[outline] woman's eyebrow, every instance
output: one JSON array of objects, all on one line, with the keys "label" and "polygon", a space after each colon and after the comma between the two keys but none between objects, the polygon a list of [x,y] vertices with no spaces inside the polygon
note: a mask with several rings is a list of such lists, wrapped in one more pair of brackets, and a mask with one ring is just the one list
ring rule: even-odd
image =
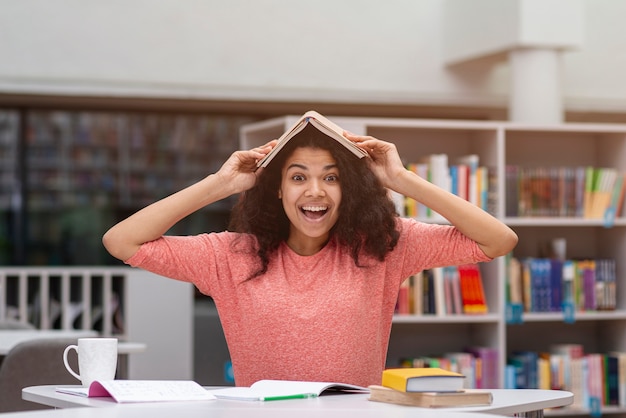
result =
[{"label": "woman's eyebrow", "polygon": [[297,163],[291,163],[287,168],[287,170],[294,168],[298,168],[302,170],[306,170],[308,169],[305,165]]},{"label": "woman's eyebrow", "polygon": [[[309,169],[307,166],[299,163],[293,163],[288,166],[286,170],[290,170],[294,168],[299,169],[304,171],[308,171]],[[323,166],[323,171],[328,171],[334,169],[335,169],[339,166],[336,164],[330,164]]]}]

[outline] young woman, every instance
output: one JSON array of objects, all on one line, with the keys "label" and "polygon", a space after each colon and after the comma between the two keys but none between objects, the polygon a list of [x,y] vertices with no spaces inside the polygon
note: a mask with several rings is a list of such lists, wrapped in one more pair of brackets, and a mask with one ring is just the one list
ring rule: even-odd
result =
[{"label": "young woman", "polygon": [[[333,140],[308,126],[282,149],[266,168],[256,170],[256,163],[275,146],[275,142],[251,150],[235,152],[216,173],[139,211],[111,228],[102,239],[110,254],[130,264],[175,279],[191,282],[202,292],[215,300],[231,355],[236,385],[247,386],[261,379],[277,379],[339,382],[361,385],[379,384],[385,363],[393,313],[400,285],[408,276],[432,267],[467,263],[486,262],[510,252],[518,240],[513,231],[483,210],[437,187],[404,168],[394,145],[371,137],[343,134],[368,152],[369,158],[360,159]],[[230,231],[181,237],[163,235],[178,221],[203,207],[233,194],[241,194],[232,216]],[[387,188],[415,199],[446,217],[451,225],[434,225],[397,217]]]}]

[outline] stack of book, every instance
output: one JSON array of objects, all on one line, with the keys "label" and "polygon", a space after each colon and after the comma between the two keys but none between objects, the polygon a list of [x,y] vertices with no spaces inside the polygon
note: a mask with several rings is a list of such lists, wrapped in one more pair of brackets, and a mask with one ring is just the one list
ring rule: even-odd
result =
[{"label": "stack of book", "polygon": [[382,384],[369,386],[370,392],[369,401],[391,403],[400,405],[430,408],[457,407],[487,405],[492,403],[492,394],[488,391],[483,391],[463,389],[464,375],[439,368],[396,368],[383,370]]}]

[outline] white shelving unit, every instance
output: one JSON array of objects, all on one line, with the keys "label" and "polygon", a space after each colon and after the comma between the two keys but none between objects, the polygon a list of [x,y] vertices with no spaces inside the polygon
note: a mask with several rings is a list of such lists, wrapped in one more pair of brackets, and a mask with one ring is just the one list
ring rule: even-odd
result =
[{"label": "white shelving unit", "polygon": [[[626,219],[623,212],[618,214],[612,227],[605,227],[602,220],[567,217],[506,217],[506,189],[505,169],[507,165],[538,167],[579,166],[613,167],[626,172],[626,126],[609,124],[562,124],[551,126],[538,126],[503,122],[447,121],[408,119],[337,117],[330,116],[332,120],[345,129],[358,134],[370,135],[396,144],[401,156],[409,163],[432,153],[447,153],[450,160],[466,154],[478,154],[481,163],[496,174],[496,203],[493,214],[515,230],[520,239],[513,255],[519,258],[537,256],[541,245],[554,238],[565,238],[567,242],[567,258],[613,258],[617,260],[617,311],[575,313],[575,323],[566,324],[561,313],[537,314],[523,314],[523,324],[508,325],[505,318],[505,290],[506,262],[503,257],[481,266],[489,310],[489,314],[482,316],[397,316],[394,321],[388,358],[460,351],[467,345],[482,345],[497,348],[499,352],[500,388],[504,383],[504,372],[507,355],[516,350],[548,351],[552,343],[583,343],[585,352],[626,351],[626,258]],[[240,132],[240,147],[245,149],[262,144],[277,137],[297,120],[297,116],[286,116],[244,126]],[[608,408],[606,412],[626,414],[623,408]]]}]

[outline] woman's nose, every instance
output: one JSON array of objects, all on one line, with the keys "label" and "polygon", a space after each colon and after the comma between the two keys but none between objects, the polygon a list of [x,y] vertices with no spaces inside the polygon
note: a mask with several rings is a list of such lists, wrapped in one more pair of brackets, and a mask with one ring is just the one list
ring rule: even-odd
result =
[{"label": "woman's nose", "polygon": [[321,196],[325,195],[325,191],[324,190],[323,185],[320,181],[314,180],[312,180],[309,184],[309,186],[307,190],[307,194],[310,196]]}]

